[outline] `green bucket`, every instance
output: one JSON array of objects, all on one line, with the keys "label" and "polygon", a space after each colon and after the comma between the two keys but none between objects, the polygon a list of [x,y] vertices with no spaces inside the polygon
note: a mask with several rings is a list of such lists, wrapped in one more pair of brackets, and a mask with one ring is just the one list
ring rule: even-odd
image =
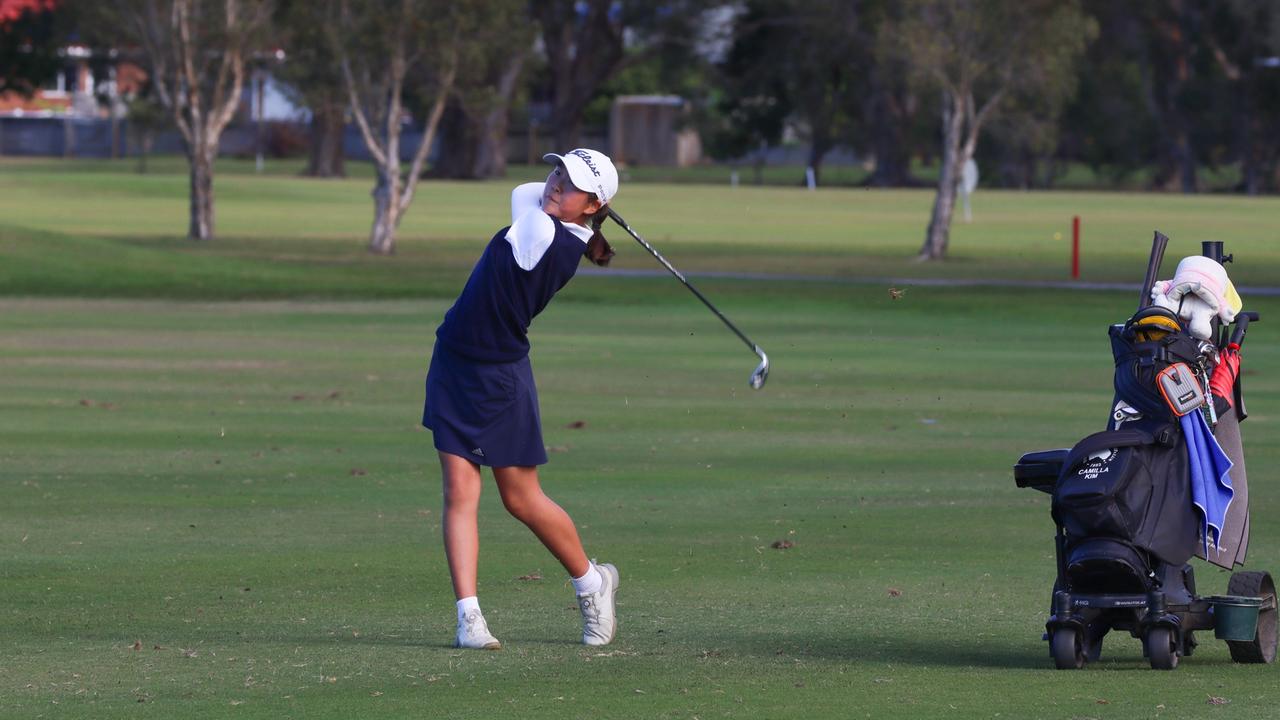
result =
[{"label": "green bucket", "polygon": [[1213,596],[1208,598],[1215,620],[1214,629],[1216,638],[1234,641],[1252,641],[1257,633],[1257,625],[1263,598],[1235,596]]}]

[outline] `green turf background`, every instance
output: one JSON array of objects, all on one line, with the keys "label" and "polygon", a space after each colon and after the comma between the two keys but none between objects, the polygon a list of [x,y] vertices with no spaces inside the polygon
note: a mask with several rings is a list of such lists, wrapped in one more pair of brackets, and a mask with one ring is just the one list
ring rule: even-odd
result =
[{"label": "green turf background", "polygon": [[[914,265],[928,193],[632,185],[619,209],[680,267],[820,275],[826,283],[698,279],[699,287],[771,354],[774,374],[761,393],[745,387],[755,358],[671,278],[580,276],[535,324],[532,337],[550,459],[543,485],[577,520],[590,553],[621,568],[620,637],[604,650],[581,647],[572,593],[553,560],[502,508],[491,486],[482,501],[481,598],[502,653],[452,650],[453,608],[439,538],[439,480],[429,434],[416,427],[432,332],[504,209],[504,184],[424,184],[394,259],[364,257],[368,182],[320,183],[228,172],[218,180],[220,240],[199,247],[182,240],[186,197],[181,174],[136,177],[120,167],[21,162],[0,167],[0,610],[0,717],[881,718],[1260,718],[1280,716],[1275,666],[1237,666],[1211,637],[1172,674],[1149,670],[1134,639],[1108,638],[1103,661],[1081,672],[1054,672],[1041,639],[1053,569],[1047,496],[1014,487],[1009,467],[1023,451],[1065,446],[1101,426],[1111,394],[1106,325],[1133,310],[1133,293],[1007,288],[945,288],[912,283],[846,282],[853,277],[1062,278],[1065,257],[1050,237],[1085,209],[1087,279],[1138,281],[1152,226],[1173,236],[1171,261],[1209,237],[1228,240],[1242,285],[1279,278],[1274,235],[1266,235],[1277,201],[1208,197],[995,193],[955,235],[956,261]],[[1249,336],[1245,379],[1252,416],[1244,426],[1254,504],[1251,570],[1280,566],[1276,481],[1280,346],[1265,320]],[[1227,574],[1197,565],[1202,593],[1225,591]],[[640,249],[616,239],[623,267],[654,268]],[[1275,319],[1280,300],[1252,295],[1247,305]]]}]

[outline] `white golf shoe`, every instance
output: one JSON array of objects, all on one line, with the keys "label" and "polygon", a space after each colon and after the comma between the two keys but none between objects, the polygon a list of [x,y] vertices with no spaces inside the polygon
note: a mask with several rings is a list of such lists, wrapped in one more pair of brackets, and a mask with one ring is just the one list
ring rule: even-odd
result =
[{"label": "white golf shoe", "polygon": [[614,638],[617,625],[615,606],[615,597],[619,584],[619,573],[614,565],[606,563],[595,565],[602,578],[602,585],[597,592],[578,596],[578,602],[583,618],[583,643],[590,646],[601,646],[609,644]]},{"label": "white golf shoe", "polygon": [[473,610],[466,613],[462,620],[458,623],[455,646],[459,648],[493,650],[501,650],[501,643],[488,630],[486,622],[480,610]]}]

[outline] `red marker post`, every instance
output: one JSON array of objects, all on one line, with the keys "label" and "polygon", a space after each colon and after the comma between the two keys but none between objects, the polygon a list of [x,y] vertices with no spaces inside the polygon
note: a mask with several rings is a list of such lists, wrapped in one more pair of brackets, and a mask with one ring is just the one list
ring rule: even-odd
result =
[{"label": "red marker post", "polygon": [[1080,220],[1079,216],[1073,216],[1072,226],[1072,251],[1071,274],[1072,279],[1079,279],[1080,259]]}]

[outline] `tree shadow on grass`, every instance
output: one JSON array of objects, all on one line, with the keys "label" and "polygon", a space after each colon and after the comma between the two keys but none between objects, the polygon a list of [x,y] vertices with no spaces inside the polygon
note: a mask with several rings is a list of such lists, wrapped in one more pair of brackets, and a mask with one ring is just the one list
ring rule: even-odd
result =
[{"label": "tree shadow on grass", "polygon": [[1035,645],[1020,641],[988,638],[976,638],[966,641],[964,630],[953,626],[940,626],[929,636],[905,637],[852,631],[801,636],[794,634],[780,636],[764,634],[743,638],[744,644],[751,647],[751,651],[763,655],[788,655],[838,661],[897,664],[925,666],[1039,669],[1052,667],[1047,645]]}]

